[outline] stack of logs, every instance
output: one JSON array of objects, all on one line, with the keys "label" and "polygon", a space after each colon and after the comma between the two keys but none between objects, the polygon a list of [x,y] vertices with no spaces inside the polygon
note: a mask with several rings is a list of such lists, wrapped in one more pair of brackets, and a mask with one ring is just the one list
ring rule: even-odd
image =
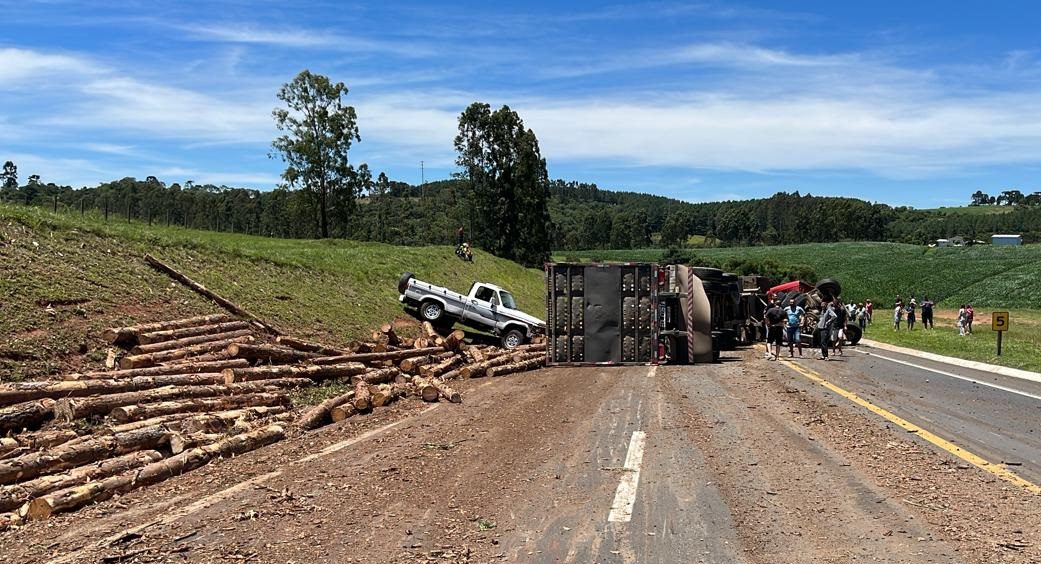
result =
[{"label": "stack of logs", "polygon": [[[280,335],[277,340],[257,331],[256,324],[221,315],[211,315],[107,330],[102,336],[126,354],[109,354],[114,370],[67,374],[60,380],[0,384],[0,529],[71,510],[198,468],[217,458],[244,453],[284,439],[288,433],[309,430],[381,407],[404,397],[461,402],[461,395],[446,383],[452,379],[503,375],[538,368],[544,364],[545,344],[528,345],[511,350],[467,345],[460,330],[442,336],[425,322],[421,338],[401,339],[388,323],[372,334],[372,342],[352,342],[341,349]],[[288,391],[338,382],[340,393],[318,404],[294,411]]]}]

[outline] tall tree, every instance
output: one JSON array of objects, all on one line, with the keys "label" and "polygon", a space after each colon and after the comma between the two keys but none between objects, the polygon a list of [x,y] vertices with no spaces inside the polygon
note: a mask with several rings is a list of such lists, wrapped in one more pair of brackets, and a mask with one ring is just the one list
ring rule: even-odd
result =
[{"label": "tall tree", "polygon": [[2,178],[2,183],[0,183],[3,188],[14,189],[18,188],[18,181],[17,166],[11,161],[6,161],[3,166],[2,174],[0,172],[0,178]]},{"label": "tall tree", "polygon": [[[288,165],[282,176],[287,189],[299,188],[309,193],[316,212],[318,232],[323,239],[329,237],[330,194],[335,193],[353,200],[353,168],[349,162],[348,154],[353,142],[360,140],[355,109],[342,101],[349,91],[342,82],[332,83],[328,77],[305,70],[279,90],[277,97],[288,107],[273,109],[273,116],[279,131],[285,133],[275,139],[272,145],[274,150]],[[338,204],[344,205],[344,198],[339,198]]]},{"label": "tall tree", "polygon": [[533,131],[525,128],[520,116],[506,105],[493,112],[487,103],[474,102],[459,117],[459,132],[455,140],[457,160],[471,184],[475,240],[494,254],[528,265],[537,265],[548,259],[550,250],[548,199],[549,184],[546,163],[541,155],[537,139]]}]

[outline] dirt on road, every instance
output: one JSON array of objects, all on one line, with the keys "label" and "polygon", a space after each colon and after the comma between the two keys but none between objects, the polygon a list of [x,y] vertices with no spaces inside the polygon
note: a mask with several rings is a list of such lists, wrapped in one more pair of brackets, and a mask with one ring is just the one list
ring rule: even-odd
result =
[{"label": "dirt on road", "polygon": [[[71,514],[0,534],[0,560],[15,562],[605,562],[1041,562],[1041,513],[1038,498],[966,465],[803,379],[781,363],[761,361],[754,351],[733,354],[721,364],[687,367],[562,368],[463,383],[464,404],[431,407],[411,400],[364,418],[354,418]],[[638,475],[631,514],[611,521],[625,476]],[[647,443],[634,467],[630,447],[635,432],[645,433]]]}]

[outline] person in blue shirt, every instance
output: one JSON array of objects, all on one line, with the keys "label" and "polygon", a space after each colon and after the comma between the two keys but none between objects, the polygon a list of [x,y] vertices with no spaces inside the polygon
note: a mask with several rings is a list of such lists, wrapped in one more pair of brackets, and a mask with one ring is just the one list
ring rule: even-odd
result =
[{"label": "person in blue shirt", "polygon": [[794,357],[794,350],[797,345],[799,353],[800,358],[802,355],[801,330],[800,332],[801,324],[806,311],[801,307],[797,306],[794,299],[789,299],[788,304],[784,311],[787,317],[786,330],[786,336],[789,347],[790,357]]}]

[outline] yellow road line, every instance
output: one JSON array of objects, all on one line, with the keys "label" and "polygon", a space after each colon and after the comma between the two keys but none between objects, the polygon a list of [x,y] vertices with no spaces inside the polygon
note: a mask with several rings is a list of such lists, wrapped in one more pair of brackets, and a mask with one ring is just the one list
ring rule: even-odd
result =
[{"label": "yellow road line", "polygon": [[990,462],[979,456],[972,453],[860,397],[833,384],[817,373],[788,360],[782,360],[786,365],[807,378],[831,391],[905,429],[960,459],[1000,478],[1023,488],[1034,494],[1041,494],[1041,486],[1026,480],[1008,469],[1003,465]]}]

